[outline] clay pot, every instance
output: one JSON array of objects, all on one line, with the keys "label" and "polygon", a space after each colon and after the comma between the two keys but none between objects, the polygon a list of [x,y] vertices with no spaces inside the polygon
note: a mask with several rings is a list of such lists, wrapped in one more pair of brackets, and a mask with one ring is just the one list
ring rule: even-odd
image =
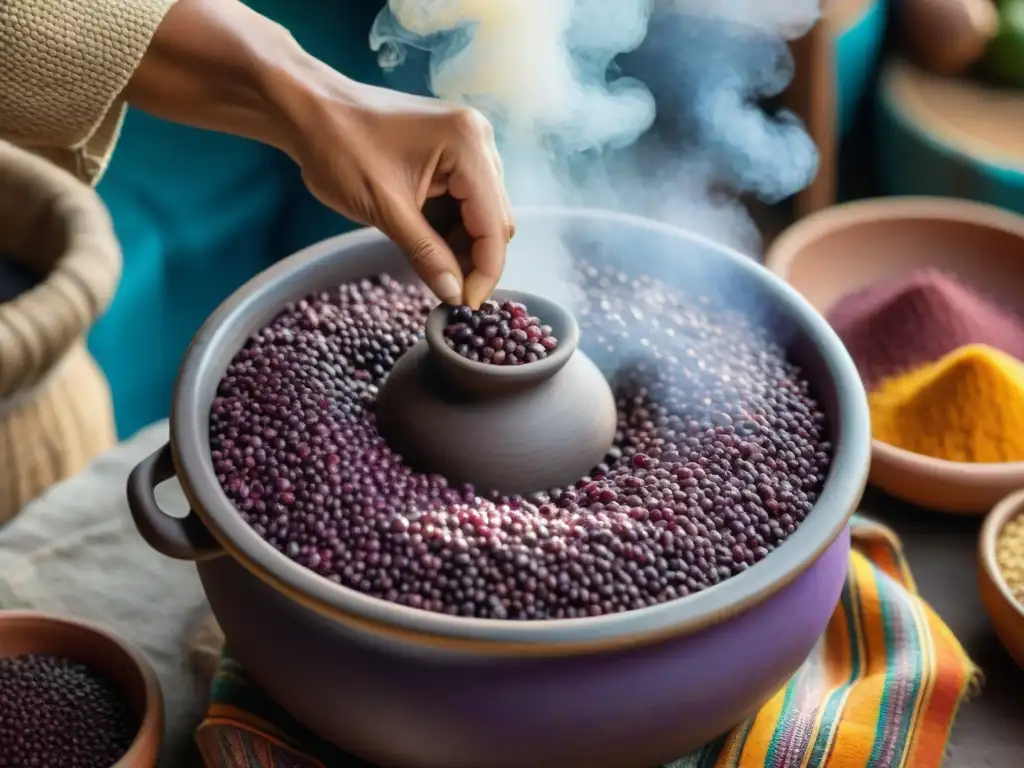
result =
[{"label": "clay pot", "polygon": [[901,0],[898,9],[901,34],[909,52],[919,64],[938,74],[957,75],[964,73],[981,58],[999,31],[999,14],[994,0]]},{"label": "clay pot", "polygon": [[[829,622],[846,578],[849,547],[848,518],[859,502],[867,475],[870,439],[866,398],[852,361],[825,321],[791,288],[747,257],[676,228],[624,214],[593,210],[517,209],[520,231],[548,226],[557,229],[569,249],[632,272],[636,265],[695,291],[708,281],[731,287],[760,322],[774,326],[810,379],[831,423],[835,459],[818,504],[791,538],[747,571],[697,594],[645,609],[594,618],[519,622],[453,617],[392,604],[334,584],[280,554],[243,521],[218,484],[209,452],[209,411],[223,370],[251,333],[271,320],[285,302],[341,281],[384,271],[401,280],[413,279],[405,260],[381,233],[367,229],[322,242],[272,267],[231,296],[201,328],[181,367],[170,420],[171,442],[135,468],[128,481],[129,504],[141,535],[166,556],[196,561],[202,583],[228,644],[254,681],[305,725],[329,741],[375,764],[424,768],[490,768],[657,765],[684,755],[723,733],[757,710],[802,664]],[[154,486],[175,474],[193,508],[184,519],[164,515],[154,498]]]},{"label": "clay pot", "polygon": [[497,291],[493,298],[521,302],[552,328],[559,345],[546,359],[517,367],[493,366],[467,360],[448,348],[443,339],[449,308],[440,304],[426,319],[425,339],[404,355],[390,372],[378,397],[376,411],[380,432],[409,465],[422,472],[442,474],[451,481],[468,483],[508,494],[528,494],[539,488],[569,487],[604,459],[615,437],[617,414],[611,389],[598,367],[578,349],[579,325],[565,309],[540,296],[511,291]]},{"label": "clay pot", "polygon": [[152,768],[157,762],[163,737],[164,721],[164,708],[162,695],[156,675],[143,653],[107,631],[83,622],[29,611],[0,611],[0,658],[24,654],[39,654],[61,656],[86,665],[114,685],[120,692],[140,723],[137,735],[126,753],[112,768]]},{"label": "clay pot", "polygon": [[105,378],[85,348],[84,335],[110,302],[120,276],[121,256],[107,212],[94,192],[71,176],[39,158],[0,142],[0,258],[10,259],[35,272],[40,281],[29,290],[0,305],[0,524],[53,483],[80,472],[93,457],[112,446],[116,440],[111,397]]}]

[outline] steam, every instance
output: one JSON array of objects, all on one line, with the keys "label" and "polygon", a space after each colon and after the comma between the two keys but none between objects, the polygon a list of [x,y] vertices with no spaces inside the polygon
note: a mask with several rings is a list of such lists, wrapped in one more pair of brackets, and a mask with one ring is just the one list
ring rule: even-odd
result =
[{"label": "steam", "polygon": [[[429,87],[438,97],[478,108],[494,122],[513,204],[593,206],[640,214],[684,227],[753,254],[759,249],[759,236],[741,200],[748,195],[772,203],[805,188],[817,170],[817,151],[795,115],[769,112],[758,102],[781,93],[793,76],[793,63],[784,41],[804,34],[818,18],[818,0],[400,0],[390,0],[373,25],[370,42],[385,70],[397,70],[411,52],[425,52],[429,58]],[[561,268],[550,233],[521,231],[513,245],[502,286],[534,289],[572,282]]]}]

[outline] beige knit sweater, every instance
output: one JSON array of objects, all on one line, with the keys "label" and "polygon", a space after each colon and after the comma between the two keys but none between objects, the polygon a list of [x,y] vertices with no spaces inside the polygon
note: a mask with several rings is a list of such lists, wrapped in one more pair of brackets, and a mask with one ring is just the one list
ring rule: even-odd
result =
[{"label": "beige knit sweater", "polygon": [[95,183],[103,170],[120,129],[125,107],[121,94],[138,65],[164,15],[176,0],[0,0],[0,138],[42,155],[88,183]]}]

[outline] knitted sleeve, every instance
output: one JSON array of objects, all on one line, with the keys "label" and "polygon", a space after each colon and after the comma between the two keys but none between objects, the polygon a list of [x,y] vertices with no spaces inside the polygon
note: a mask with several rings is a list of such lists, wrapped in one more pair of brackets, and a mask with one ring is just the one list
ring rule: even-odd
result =
[{"label": "knitted sleeve", "polygon": [[40,154],[87,182],[94,183],[103,170],[123,120],[124,104],[120,95],[143,56],[160,22],[175,0],[0,0],[0,138]]}]

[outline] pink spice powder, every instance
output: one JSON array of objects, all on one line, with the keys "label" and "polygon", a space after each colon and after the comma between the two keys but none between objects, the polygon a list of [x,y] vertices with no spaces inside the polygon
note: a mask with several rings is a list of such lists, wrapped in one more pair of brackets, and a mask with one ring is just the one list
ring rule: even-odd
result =
[{"label": "pink spice powder", "polygon": [[1001,305],[995,300],[964,284],[959,278],[935,269],[916,270],[893,281],[874,284],[840,299],[827,314],[827,318],[848,349],[869,390],[884,379],[920,365],[936,361],[959,347],[969,344],[986,344],[1017,358],[1024,359],[1024,320],[1015,312]]}]

